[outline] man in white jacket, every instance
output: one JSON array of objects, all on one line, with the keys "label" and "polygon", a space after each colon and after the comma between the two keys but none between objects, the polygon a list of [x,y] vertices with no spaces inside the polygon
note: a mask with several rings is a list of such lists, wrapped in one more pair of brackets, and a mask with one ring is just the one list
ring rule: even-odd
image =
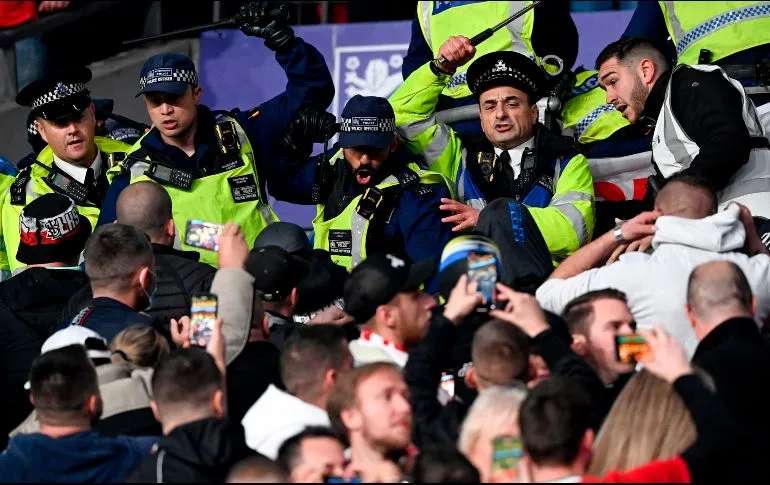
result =
[{"label": "man in white jacket", "polygon": [[339,326],[325,325],[300,326],[287,340],[281,358],[281,375],[287,392],[271,385],[246,413],[242,421],[247,445],[251,448],[271,459],[276,459],[280,447],[285,440],[301,432],[308,426],[329,426],[330,422],[326,410],[326,404],[333,386],[340,374],[352,369],[353,358],[349,352],[343,329]]},{"label": "man in white jacket", "polygon": [[[758,325],[762,323],[770,312],[770,256],[758,236],[750,212],[744,207],[734,204],[717,213],[715,194],[697,179],[686,176],[671,178],[655,199],[655,211],[643,213],[623,223],[579,250],[563,262],[537,291],[537,299],[544,308],[560,314],[569,301],[589,291],[612,287],[624,292],[639,328],[646,329],[658,324],[683,344],[691,357],[698,341],[685,313],[687,280],[692,269],[702,263],[713,260],[727,260],[735,262],[745,273],[756,296]],[[599,267],[621,245],[640,240],[651,235],[654,251],[650,254],[635,252],[623,254],[618,261],[607,266]]]}]

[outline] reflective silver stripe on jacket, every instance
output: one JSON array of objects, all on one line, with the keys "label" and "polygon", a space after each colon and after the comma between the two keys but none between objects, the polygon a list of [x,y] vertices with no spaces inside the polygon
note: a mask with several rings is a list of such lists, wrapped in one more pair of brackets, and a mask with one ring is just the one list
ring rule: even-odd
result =
[{"label": "reflective silver stripe on jacket", "polygon": [[[366,243],[364,235],[370,221],[362,216],[354,209],[351,219],[351,237],[352,241],[351,248],[351,269],[356,267],[362,260],[362,253]],[[390,175],[381,182],[381,185],[388,184],[398,184],[398,180],[395,176]]]},{"label": "reflective silver stripe on jacket", "polygon": [[587,229],[583,216],[575,206],[571,204],[565,204],[561,205],[551,205],[558,209],[570,222],[577,236],[580,247],[587,242]]}]

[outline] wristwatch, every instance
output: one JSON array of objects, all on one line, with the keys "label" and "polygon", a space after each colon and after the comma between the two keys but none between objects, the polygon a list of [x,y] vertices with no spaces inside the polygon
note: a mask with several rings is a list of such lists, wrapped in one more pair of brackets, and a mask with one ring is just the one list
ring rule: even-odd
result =
[{"label": "wristwatch", "polygon": [[619,243],[625,242],[625,239],[622,232],[622,225],[625,221],[621,221],[617,222],[615,227],[613,230],[613,236],[615,241]]}]

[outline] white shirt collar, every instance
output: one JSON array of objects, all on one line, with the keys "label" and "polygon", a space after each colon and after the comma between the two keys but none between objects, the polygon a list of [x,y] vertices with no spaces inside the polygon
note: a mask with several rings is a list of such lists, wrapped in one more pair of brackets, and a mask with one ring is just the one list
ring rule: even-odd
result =
[{"label": "white shirt collar", "polygon": [[96,157],[89,167],[83,167],[64,161],[54,154],[54,163],[58,168],[78,181],[84,183],[86,178],[87,168],[92,168],[95,176],[99,176],[101,172],[102,161],[101,152],[97,151]]},{"label": "white shirt collar", "polygon": [[365,347],[373,347],[381,350],[398,366],[403,369],[407,363],[408,357],[408,353],[398,348],[392,343],[386,340],[379,334],[372,332],[362,332],[361,337],[355,340],[356,344]]},{"label": "white shirt collar", "polygon": [[[515,177],[518,178],[521,171],[521,162],[525,148],[533,148],[534,144],[534,135],[526,141],[515,147],[508,150],[509,155],[511,160],[510,164],[514,172]],[[499,156],[503,152],[502,148],[494,147],[495,154]]]}]

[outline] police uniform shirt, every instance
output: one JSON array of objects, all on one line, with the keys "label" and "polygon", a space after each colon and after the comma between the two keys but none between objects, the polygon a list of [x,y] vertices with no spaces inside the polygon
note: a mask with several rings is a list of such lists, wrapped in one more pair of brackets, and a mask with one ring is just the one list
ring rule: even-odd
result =
[{"label": "police uniform shirt", "polygon": [[[518,178],[521,172],[521,164],[525,149],[534,147],[534,136],[525,142],[507,151],[510,157],[510,165],[513,170],[515,178]],[[495,154],[499,157],[503,150],[502,148],[494,147]]]},{"label": "police uniform shirt", "polygon": [[99,150],[96,157],[89,167],[84,167],[64,161],[54,154],[54,164],[61,170],[76,180],[81,183],[85,183],[88,168],[93,169],[94,177],[98,177],[102,175],[102,158],[101,153]]}]

